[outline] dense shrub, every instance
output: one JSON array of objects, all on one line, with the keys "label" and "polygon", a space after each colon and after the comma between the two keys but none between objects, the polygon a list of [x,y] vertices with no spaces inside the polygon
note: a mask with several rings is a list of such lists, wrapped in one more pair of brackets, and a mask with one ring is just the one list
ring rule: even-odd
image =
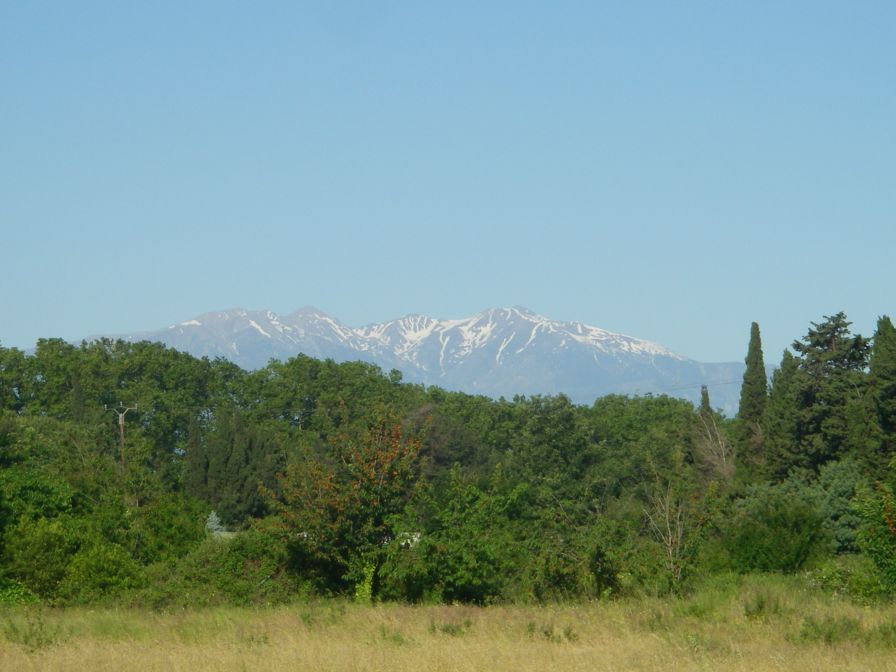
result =
[{"label": "dense shrub", "polygon": [[862,472],[857,462],[850,459],[845,459],[822,466],[817,480],[812,487],[814,497],[824,521],[823,525],[833,544],[833,550],[838,554],[859,552],[855,533],[862,522],[851,503],[857,491],[867,486],[867,478]]},{"label": "dense shrub", "polygon": [[71,560],[79,549],[80,541],[74,521],[66,516],[52,519],[42,518],[34,520],[24,518],[8,530],[4,550],[4,560],[7,576],[25,586],[28,590],[45,599],[51,599],[56,597],[58,587],[65,577]]},{"label": "dense shrub", "polygon": [[824,529],[824,519],[808,489],[798,482],[789,482],[775,486],[765,485],[754,486],[746,497],[736,502],[731,519],[722,525],[722,545],[731,568],[738,572],[761,571],[778,571],[788,573],[801,570],[812,557],[824,553],[828,539]]},{"label": "dense shrub", "polygon": [[105,598],[118,596],[143,584],[144,580],[143,569],[124,549],[116,544],[97,542],[81,548],[73,557],[59,586],[58,595],[65,600],[85,603]]},{"label": "dense shrub", "polygon": [[885,590],[890,593],[896,593],[896,498],[891,487],[885,484],[879,484],[875,489],[865,488],[858,493],[855,500],[855,509],[862,522],[858,535],[859,544],[862,550],[872,561],[876,567]]},{"label": "dense shrub", "polygon": [[858,602],[865,603],[876,601],[885,595],[886,591],[875,566],[870,558],[864,555],[841,555],[821,562],[805,575],[810,586],[820,588],[825,591],[837,595],[844,595]]},{"label": "dense shrub", "polygon": [[259,529],[252,528],[232,535],[209,535],[172,568],[164,564],[156,565],[149,570],[151,580],[147,589],[139,594],[138,598],[156,606],[232,604],[240,605],[280,603],[289,600],[302,591],[302,586],[293,573],[286,570],[288,555],[283,542]]}]

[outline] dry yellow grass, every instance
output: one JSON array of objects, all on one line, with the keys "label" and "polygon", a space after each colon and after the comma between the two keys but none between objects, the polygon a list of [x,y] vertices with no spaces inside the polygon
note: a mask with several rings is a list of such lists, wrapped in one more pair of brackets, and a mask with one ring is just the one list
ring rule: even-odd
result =
[{"label": "dry yellow grass", "polygon": [[732,592],[709,591],[684,600],[629,599],[588,605],[496,607],[382,605],[370,607],[339,602],[322,602],[263,609],[220,609],[166,613],[132,610],[28,610],[21,608],[0,612],[0,670],[63,670],[99,672],[107,670],[224,671],[234,670],[413,671],[642,670],[810,671],[833,670],[877,671],[896,670],[896,608],[889,606],[864,607],[766,582],[747,583]]}]

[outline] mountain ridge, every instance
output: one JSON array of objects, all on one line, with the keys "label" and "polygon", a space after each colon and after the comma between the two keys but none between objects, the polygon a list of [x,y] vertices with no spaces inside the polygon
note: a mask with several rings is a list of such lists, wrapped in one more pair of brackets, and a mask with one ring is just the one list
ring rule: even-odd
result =
[{"label": "mountain ridge", "polygon": [[578,403],[592,403],[596,397],[612,393],[631,394],[666,393],[698,401],[701,385],[709,385],[713,405],[732,415],[736,409],[744,363],[700,363],[669,350],[652,341],[610,331],[580,322],[552,320],[520,306],[489,308],[468,317],[445,319],[414,313],[391,320],[352,327],[309,304],[282,316],[270,310],[237,308],[207,312],[160,330],[139,332],[118,336],[127,341],[152,340],[197,356],[224,357],[247,369],[260,369],[272,359],[284,360],[299,354],[338,361],[362,360],[379,365],[383,370],[398,369],[406,381],[495,397],[565,393]]}]

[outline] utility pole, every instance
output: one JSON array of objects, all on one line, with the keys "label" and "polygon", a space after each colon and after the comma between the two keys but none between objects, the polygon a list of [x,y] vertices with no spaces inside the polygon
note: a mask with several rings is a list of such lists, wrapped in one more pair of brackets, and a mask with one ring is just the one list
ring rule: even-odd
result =
[{"label": "utility pole", "polygon": [[126,467],[125,452],[125,416],[130,411],[138,411],[137,406],[131,407],[126,407],[120,401],[118,407],[110,407],[104,404],[104,409],[116,413],[118,417],[120,444],[120,454],[122,465]]}]

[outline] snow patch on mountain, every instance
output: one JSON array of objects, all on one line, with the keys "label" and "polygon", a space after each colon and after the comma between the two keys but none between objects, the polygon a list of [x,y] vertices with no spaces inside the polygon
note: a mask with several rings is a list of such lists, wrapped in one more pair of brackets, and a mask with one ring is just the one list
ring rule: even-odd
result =
[{"label": "snow patch on mountain", "polygon": [[249,322],[250,326],[252,327],[261,334],[267,338],[271,338],[271,335],[267,332],[255,321],[250,319]]}]

